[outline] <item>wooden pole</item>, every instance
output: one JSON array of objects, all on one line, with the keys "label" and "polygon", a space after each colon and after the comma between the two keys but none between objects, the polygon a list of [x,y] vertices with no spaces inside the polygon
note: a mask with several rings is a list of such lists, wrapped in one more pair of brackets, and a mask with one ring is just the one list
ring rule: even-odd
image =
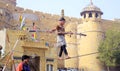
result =
[{"label": "wooden pole", "polygon": [[16,68],[14,60],[12,60],[12,62],[14,67],[14,71],[16,71]]},{"label": "wooden pole", "polygon": [[10,51],[10,55],[9,55],[5,64],[5,66],[4,66],[2,71],[6,71],[5,70],[9,62],[11,57],[12,57],[14,50],[19,40],[17,39],[12,50]]}]

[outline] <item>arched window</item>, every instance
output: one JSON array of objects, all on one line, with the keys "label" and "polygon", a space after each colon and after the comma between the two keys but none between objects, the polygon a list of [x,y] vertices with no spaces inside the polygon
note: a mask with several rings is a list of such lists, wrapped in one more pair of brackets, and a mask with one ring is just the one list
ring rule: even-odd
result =
[{"label": "arched window", "polygon": [[95,17],[98,18],[98,13],[97,14],[96,12]]},{"label": "arched window", "polygon": [[47,64],[47,71],[53,71],[53,65],[51,64]]},{"label": "arched window", "polygon": [[84,14],[84,18],[86,18],[86,14]]},{"label": "arched window", "polygon": [[92,13],[90,11],[89,16],[90,19],[92,17]]}]

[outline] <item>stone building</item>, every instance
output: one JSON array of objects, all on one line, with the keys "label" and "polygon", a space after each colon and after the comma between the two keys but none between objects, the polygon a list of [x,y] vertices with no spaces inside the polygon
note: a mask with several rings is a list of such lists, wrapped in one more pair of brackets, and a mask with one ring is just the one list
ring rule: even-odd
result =
[{"label": "stone building", "polygon": [[[64,61],[64,64],[66,68],[71,69],[79,69],[79,71],[106,71],[106,69],[104,65],[104,64],[101,63],[97,57],[98,57],[98,48],[100,41],[104,38],[106,30],[112,28],[112,26],[116,24],[117,22],[118,21],[114,21],[106,20],[102,19],[103,11],[102,13],[101,9],[94,5],[93,2],[89,2],[91,3],[84,8],[83,9],[80,14],[82,18],[81,18],[80,22],[73,22],[66,25],[66,31],[72,31],[74,32],[86,34],[87,36],[74,35],[68,36],[70,35],[66,35],[67,45],[67,49],[69,53],[69,55],[72,57],[76,57],[74,58],[68,59]],[[84,57],[80,57],[81,55],[85,55]],[[92,55],[89,55],[90,54]]]},{"label": "stone building", "polygon": [[[82,55],[91,53],[96,52],[98,52],[98,46],[100,42],[100,40],[104,38],[104,32],[101,25],[100,20],[101,22],[101,15],[104,13],[100,10],[101,9],[97,7],[92,3],[91,3],[86,7],[85,7],[81,13],[82,18],[83,22],[80,24],[79,24],[77,28],[79,30],[76,32],[82,32],[86,34],[88,36],[84,37],[81,37],[77,36],[77,42],[79,43],[78,46],[78,55]],[[102,71],[105,69],[101,66],[103,66],[101,63],[101,61],[100,63],[98,58],[97,60],[97,55],[99,54],[95,54],[93,55],[86,56],[84,57],[80,57],[79,60],[79,67],[81,70],[90,71]],[[87,41],[87,45],[85,44]]]},{"label": "stone building", "polygon": [[[53,14],[44,13],[39,11],[35,11],[28,9],[26,9],[19,7],[16,6],[16,0],[0,0],[0,34],[3,34],[1,35],[0,36],[0,45],[3,47],[1,53],[2,51],[0,62],[4,65],[6,61],[8,56],[10,56],[6,54],[10,52],[13,47],[17,39],[19,39],[19,41],[17,45],[14,50],[14,56],[13,54],[14,62],[13,64],[11,57],[10,60],[11,61],[10,63],[7,67],[10,71],[12,70],[14,71],[14,64],[16,65],[22,60],[20,60],[22,55],[25,54],[31,56],[31,60],[30,65],[31,63],[31,69],[34,71],[57,71],[57,68],[62,69],[66,68],[80,71],[103,71],[105,70],[103,65],[101,64],[97,58],[97,54],[90,55],[82,57],[80,57],[78,56],[96,52],[97,52],[97,50],[100,40],[102,40],[104,36],[106,30],[113,27],[112,26],[120,21],[113,20],[115,21],[110,20],[102,19],[103,12],[91,2],[91,3],[82,10],[80,14],[82,18],[80,19],[77,18],[64,16],[64,10],[61,11],[61,15],[62,16]],[[65,36],[67,43],[67,48],[69,55],[70,56],[75,58],[73,58],[65,60],[58,60],[57,57],[57,53],[58,49],[56,48],[54,48],[56,43],[56,35],[54,34],[50,34],[43,32],[55,27],[57,25],[58,21],[61,16],[66,18],[67,23],[66,21],[65,27],[67,32],[71,31],[75,33],[83,33],[87,35],[88,36],[73,35],[69,35],[69,34]],[[33,28],[32,27],[33,21],[36,25],[37,26],[37,30],[39,30],[44,31],[42,32],[37,32],[37,42],[32,40],[31,35],[32,37],[32,32],[29,32],[29,30]],[[25,18],[24,23],[25,23],[26,31],[20,30],[21,21],[20,23],[20,17]]]},{"label": "stone building", "polygon": [[[66,36],[67,42],[70,43],[70,42],[73,44],[69,44],[66,46],[68,46],[67,50],[68,49],[70,56],[74,57],[77,56],[83,55],[95,52],[97,52],[98,46],[98,45],[100,41],[103,37],[104,36],[104,32],[101,25],[100,21],[102,21],[101,19],[101,15],[104,13],[100,10],[101,9],[97,7],[92,3],[89,4],[89,5],[84,8],[80,14],[82,17],[82,21],[79,23],[69,24],[66,26],[66,30],[71,31],[69,30],[75,29],[72,31],[79,33],[83,33],[87,35],[87,36],[74,35],[70,37],[68,36]],[[96,60],[97,57],[97,54],[93,54],[95,55],[91,55],[83,57],[77,57],[72,59],[66,60],[65,61],[65,67],[70,68],[77,68],[81,71],[100,71],[104,69],[97,58]]]}]

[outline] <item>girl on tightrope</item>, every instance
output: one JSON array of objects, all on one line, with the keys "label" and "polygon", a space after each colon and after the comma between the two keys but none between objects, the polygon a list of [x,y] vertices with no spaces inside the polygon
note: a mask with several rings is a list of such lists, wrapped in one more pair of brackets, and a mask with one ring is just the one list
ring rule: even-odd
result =
[{"label": "girl on tightrope", "polygon": [[68,32],[65,32],[65,30],[64,26],[65,22],[66,22],[64,18],[63,17],[59,19],[59,24],[57,25],[55,29],[53,29],[50,31],[51,33],[57,31],[57,46],[60,47],[59,58],[60,59],[62,59],[61,55],[62,57],[62,52],[64,52],[66,60],[67,59],[71,58],[68,56],[67,48],[66,50],[66,45],[65,34],[68,34]]}]

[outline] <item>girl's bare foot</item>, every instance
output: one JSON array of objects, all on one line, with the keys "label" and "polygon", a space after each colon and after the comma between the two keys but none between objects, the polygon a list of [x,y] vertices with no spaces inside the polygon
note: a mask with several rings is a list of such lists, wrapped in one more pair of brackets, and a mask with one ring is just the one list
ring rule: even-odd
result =
[{"label": "girl's bare foot", "polygon": [[60,60],[62,60],[62,57],[57,58]]},{"label": "girl's bare foot", "polygon": [[67,56],[64,58],[68,59],[71,57]]}]

